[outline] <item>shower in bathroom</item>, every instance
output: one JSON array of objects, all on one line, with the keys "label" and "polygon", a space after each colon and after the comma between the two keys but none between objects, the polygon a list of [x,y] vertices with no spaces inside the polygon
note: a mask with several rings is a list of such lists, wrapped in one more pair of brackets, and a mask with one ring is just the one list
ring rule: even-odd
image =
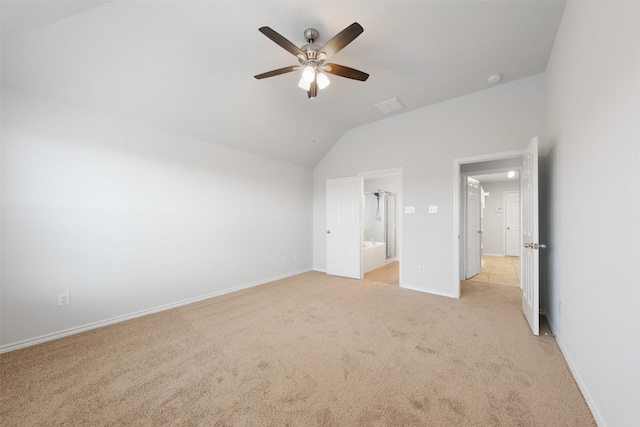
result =
[{"label": "shower in bathroom", "polygon": [[364,247],[372,244],[369,242],[378,243],[383,243],[386,245],[385,260],[390,260],[396,258],[396,194],[383,190],[379,190],[374,192],[364,193]]}]

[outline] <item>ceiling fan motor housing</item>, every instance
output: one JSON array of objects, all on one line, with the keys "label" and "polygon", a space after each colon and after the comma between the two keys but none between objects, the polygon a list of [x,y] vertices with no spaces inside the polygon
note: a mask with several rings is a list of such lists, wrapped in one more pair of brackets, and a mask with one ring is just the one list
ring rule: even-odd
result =
[{"label": "ceiling fan motor housing", "polygon": [[313,44],[313,42],[319,38],[319,32],[315,29],[313,28],[309,28],[304,31],[304,37],[305,39],[308,43]]},{"label": "ceiling fan motor housing", "polygon": [[302,55],[298,55],[299,62],[303,65],[317,65],[318,59],[318,54],[321,47],[313,42],[319,37],[319,32],[313,28],[309,28],[304,31],[304,37],[308,44],[301,47],[301,49],[305,54],[304,58]]}]

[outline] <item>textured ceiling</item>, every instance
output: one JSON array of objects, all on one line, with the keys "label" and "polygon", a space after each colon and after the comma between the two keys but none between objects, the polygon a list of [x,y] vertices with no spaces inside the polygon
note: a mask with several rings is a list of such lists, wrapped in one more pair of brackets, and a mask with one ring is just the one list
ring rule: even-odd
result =
[{"label": "textured ceiling", "polygon": [[[347,129],[385,118],[373,105],[397,96],[406,107],[404,112],[488,88],[487,77],[496,72],[504,73],[503,83],[544,72],[564,8],[563,1],[286,1],[114,1],[110,2],[48,1],[2,1],[2,84],[81,107],[310,168],[314,167]],[[321,45],[354,21],[364,26],[364,33],[330,60],[371,74],[365,83],[331,76],[331,85],[311,101],[297,85],[299,72],[256,81],[252,75],[298,63],[296,58],[257,31],[260,26],[269,26],[300,47],[304,44],[303,31],[310,26],[319,30]]]}]

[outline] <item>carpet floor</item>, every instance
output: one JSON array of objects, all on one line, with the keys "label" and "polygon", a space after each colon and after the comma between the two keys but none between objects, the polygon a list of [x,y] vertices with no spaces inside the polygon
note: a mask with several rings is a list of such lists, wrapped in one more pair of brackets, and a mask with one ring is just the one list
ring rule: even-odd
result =
[{"label": "carpet floor", "polygon": [[3,426],[316,426],[591,426],[595,423],[553,336],[532,336],[520,308],[519,288],[467,281],[462,284],[462,296],[459,300],[407,290],[380,281],[365,279],[359,281],[328,276],[318,272],[309,272],[297,276],[0,355],[0,421]]}]

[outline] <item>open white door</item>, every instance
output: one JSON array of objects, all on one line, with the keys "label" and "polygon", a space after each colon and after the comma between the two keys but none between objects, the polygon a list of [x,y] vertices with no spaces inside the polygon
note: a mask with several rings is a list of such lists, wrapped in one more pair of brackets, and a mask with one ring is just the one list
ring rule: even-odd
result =
[{"label": "open white door", "polygon": [[480,182],[467,176],[467,205],[466,228],[466,261],[465,278],[468,279],[480,273],[481,265],[481,223]]},{"label": "open white door", "polygon": [[505,256],[520,256],[520,240],[521,236],[520,229],[520,197],[519,192],[504,192],[505,218]]},{"label": "open white door", "polygon": [[521,262],[522,305],[522,309],[534,335],[539,335],[539,248],[547,247],[538,243],[539,234],[538,225],[538,137],[532,139],[523,158],[523,164],[521,181],[522,191],[522,240],[523,244]]},{"label": "open white door", "polygon": [[350,177],[346,178],[327,180],[326,184],[327,252],[327,274],[358,279],[362,279],[361,255],[362,239],[361,216],[361,206],[363,194],[363,177]]}]

